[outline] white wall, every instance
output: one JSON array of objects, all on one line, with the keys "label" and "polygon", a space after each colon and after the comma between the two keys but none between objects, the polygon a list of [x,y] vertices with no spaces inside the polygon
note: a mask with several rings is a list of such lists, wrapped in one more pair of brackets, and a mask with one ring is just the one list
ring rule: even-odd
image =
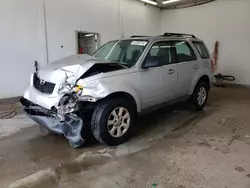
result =
[{"label": "white wall", "polygon": [[250,19],[250,0],[218,0],[208,4],[189,8],[172,10],[166,10],[162,11],[161,26],[161,32],[169,31],[170,32],[177,32],[192,33],[206,42],[211,52],[213,52],[214,44],[217,39],[220,43],[218,66],[218,72],[234,75],[236,79],[235,83],[246,85],[250,85]]},{"label": "white wall", "polygon": [[160,9],[150,6],[145,6],[141,3],[133,0],[120,0],[120,14],[119,11],[119,0],[74,0],[74,2],[67,0],[47,0],[46,3],[47,27],[49,54],[49,60],[52,61],[76,53],[76,38],[75,31],[78,30],[96,32],[100,32],[101,40],[102,45],[106,41],[122,37],[120,35],[128,36],[135,34],[155,35],[160,33]]},{"label": "white wall", "polygon": [[[109,40],[119,38],[123,35],[128,36],[133,34],[156,35],[160,33],[160,21],[161,13],[158,8],[150,6],[146,6],[142,3],[132,0],[116,0],[45,0],[48,49],[48,56],[50,62],[76,53],[76,39],[75,30],[99,32],[101,37],[101,44]],[[29,82],[30,75],[33,70],[34,59],[42,65],[46,64],[46,50],[43,7],[43,0],[1,0],[0,5],[0,94],[0,98],[12,97],[22,95]]]},{"label": "white wall", "polygon": [[16,96],[20,95],[29,82],[30,74],[33,69],[34,60],[38,60],[40,62],[44,62],[44,49],[43,36],[42,11],[40,1],[36,0],[24,0],[20,1],[12,0],[1,0],[0,5],[0,98]]}]

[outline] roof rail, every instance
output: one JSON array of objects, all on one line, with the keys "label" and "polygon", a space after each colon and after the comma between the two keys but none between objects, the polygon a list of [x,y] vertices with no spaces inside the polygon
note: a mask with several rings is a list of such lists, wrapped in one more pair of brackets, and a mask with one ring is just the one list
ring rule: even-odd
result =
[{"label": "roof rail", "polygon": [[133,38],[146,37],[151,37],[149,36],[144,36],[134,35],[129,38]]},{"label": "roof rail", "polygon": [[187,36],[188,37],[196,38],[194,35],[190,34],[176,33],[165,33],[161,36],[167,37],[172,36],[183,37]]}]

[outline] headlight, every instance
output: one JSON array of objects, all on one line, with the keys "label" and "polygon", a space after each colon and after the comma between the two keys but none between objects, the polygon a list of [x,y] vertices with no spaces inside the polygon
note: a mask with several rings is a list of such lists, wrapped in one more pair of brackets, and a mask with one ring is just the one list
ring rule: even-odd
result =
[{"label": "headlight", "polygon": [[66,83],[61,84],[59,88],[59,94],[64,94],[70,92],[72,89],[72,85],[66,82]]},{"label": "headlight", "polygon": [[77,97],[74,95],[66,95],[63,97],[62,98],[59,103],[59,106],[68,106],[70,108],[74,108],[76,106],[77,102]]},{"label": "headlight", "polygon": [[76,96],[72,94],[66,94],[66,95],[62,97],[59,103],[59,105],[57,109],[57,116],[59,121],[65,121],[65,115],[73,112],[78,110],[78,101]]}]

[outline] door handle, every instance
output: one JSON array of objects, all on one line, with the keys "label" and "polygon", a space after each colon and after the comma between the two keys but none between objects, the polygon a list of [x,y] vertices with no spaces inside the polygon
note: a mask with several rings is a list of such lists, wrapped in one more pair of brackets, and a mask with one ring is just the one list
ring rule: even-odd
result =
[{"label": "door handle", "polygon": [[195,69],[199,69],[200,66],[198,64],[194,64],[196,65],[193,65],[194,70]]},{"label": "door handle", "polygon": [[171,69],[169,69],[168,71],[168,75],[169,73],[170,75],[175,73],[175,70]]}]

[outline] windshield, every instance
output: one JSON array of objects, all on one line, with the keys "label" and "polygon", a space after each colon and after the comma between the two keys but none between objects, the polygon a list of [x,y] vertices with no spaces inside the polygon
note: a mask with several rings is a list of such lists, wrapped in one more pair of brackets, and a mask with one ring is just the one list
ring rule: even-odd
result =
[{"label": "windshield", "polygon": [[118,40],[116,41],[112,41],[107,43],[98,49],[93,55],[93,56],[103,60],[117,62],[129,67],[133,66],[137,61],[145,48],[148,42],[149,41],[141,40]]}]

